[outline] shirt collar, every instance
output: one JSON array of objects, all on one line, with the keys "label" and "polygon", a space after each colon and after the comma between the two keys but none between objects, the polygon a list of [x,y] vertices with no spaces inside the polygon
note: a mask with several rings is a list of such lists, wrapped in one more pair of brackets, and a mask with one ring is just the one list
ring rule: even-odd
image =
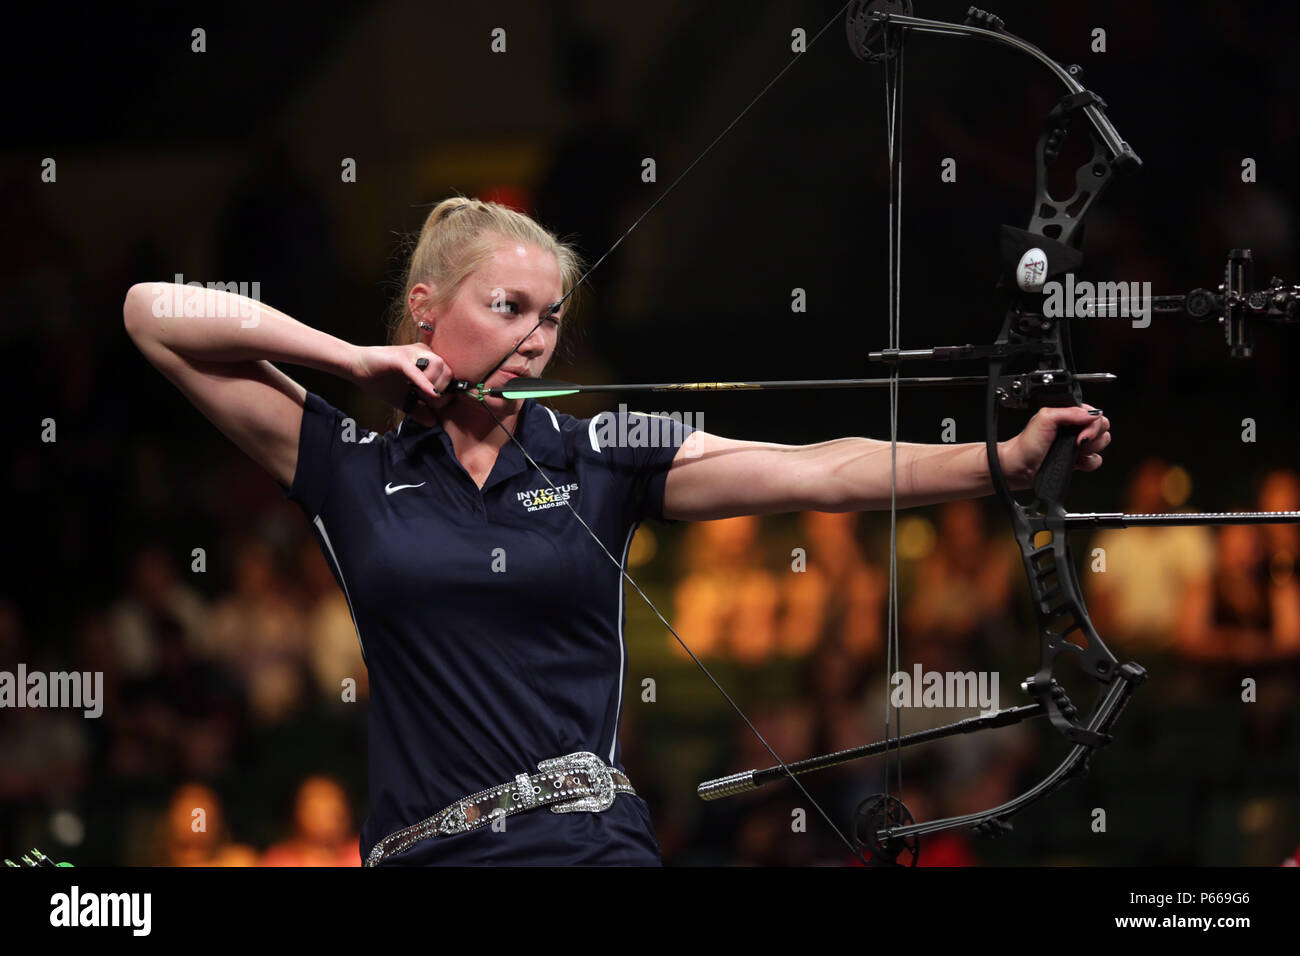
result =
[{"label": "shirt collar", "polygon": [[[533,399],[526,399],[516,422],[516,436],[520,443],[537,462],[555,467],[562,467],[568,464],[563,435],[558,426],[558,421],[550,410]],[[449,455],[454,455],[454,448],[450,437],[439,423],[427,428],[408,415],[399,425],[395,433],[398,441],[408,456],[413,457],[425,447],[440,448]],[[517,473],[530,467],[513,441],[506,441],[499,454],[507,461],[521,466],[509,469],[509,473]]]}]

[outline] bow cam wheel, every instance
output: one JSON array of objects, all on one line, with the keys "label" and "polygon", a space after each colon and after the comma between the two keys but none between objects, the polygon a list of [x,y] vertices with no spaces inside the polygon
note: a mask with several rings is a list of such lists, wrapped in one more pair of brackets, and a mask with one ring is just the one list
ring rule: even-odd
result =
[{"label": "bow cam wheel", "polygon": [[912,0],[854,0],[848,6],[846,14],[846,26],[850,48],[855,56],[869,62],[878,63],[896,56],[897,47],[885,26],[871,17],[872,13],[878,13],[912,16]]},{"label": "bow cam wheel", "polygon": [[899,838],[881,836],[881,832],[916,823],[913,816],[901,801],[888,794],[879,794],[868,798],[859,805],[855,813],[853,834],[860,858],[869,866],[915,866],[919,855],[919,840],[915,834]]}]

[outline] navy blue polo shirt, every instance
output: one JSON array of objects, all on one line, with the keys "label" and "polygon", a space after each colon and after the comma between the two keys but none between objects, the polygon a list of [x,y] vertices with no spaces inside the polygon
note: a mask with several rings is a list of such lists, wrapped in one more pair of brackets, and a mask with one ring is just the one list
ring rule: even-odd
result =
[{"label": "navy blue polo shirt", "polygon": [[[645,518],[661,518],[668,466],[691,427],[626,411],[579,420],[527,399],[516,422],[518,439],[552,480],[544,479],[511,441],[504,444],[482,490],[459,464],[446,431],[408,419],[385,435],[363,429],[313,392],[306,396],[295,479],[284,495],[301,506],[348,601],[369,674],[368,734],[370,811],[361,832],[361,859],[385,836],[429,817],[466,795],[536,772],[540,760],[588,750],[622,771],[618,732],[627,669],[622,574],[562,502],[567,499],[616,558],[624,562],[636,527]],[[547,808],[511,815],[500,833],[488,827],[451,837],[428,839],[383,862],[397,864],[660,864],[660,853],[646,805],[639,797],[621,793],[605,812],[553,813]],[[655,425],[635,440],[637,418]]]}]

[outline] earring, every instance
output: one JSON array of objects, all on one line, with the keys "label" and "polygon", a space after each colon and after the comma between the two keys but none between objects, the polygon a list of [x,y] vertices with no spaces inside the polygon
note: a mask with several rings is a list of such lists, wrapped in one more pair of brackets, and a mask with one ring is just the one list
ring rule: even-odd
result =
[{"label": "earring", "polygon": [[423,331],[433,331],[434,327],[429,324],[421,322],[419,325],[419,329]]}]

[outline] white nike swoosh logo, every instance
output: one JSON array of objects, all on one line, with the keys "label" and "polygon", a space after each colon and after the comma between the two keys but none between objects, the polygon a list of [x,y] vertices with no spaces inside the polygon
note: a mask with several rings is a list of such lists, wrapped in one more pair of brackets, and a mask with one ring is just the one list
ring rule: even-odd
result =
[{"label": "white nike swoosh logo", "polygon": [[386,494],[390,495],[397,491],[405,489],[422,487],[427,482],[423,482],[418,484],[393,485],[390,483],[386,484],[385,490]]}]

